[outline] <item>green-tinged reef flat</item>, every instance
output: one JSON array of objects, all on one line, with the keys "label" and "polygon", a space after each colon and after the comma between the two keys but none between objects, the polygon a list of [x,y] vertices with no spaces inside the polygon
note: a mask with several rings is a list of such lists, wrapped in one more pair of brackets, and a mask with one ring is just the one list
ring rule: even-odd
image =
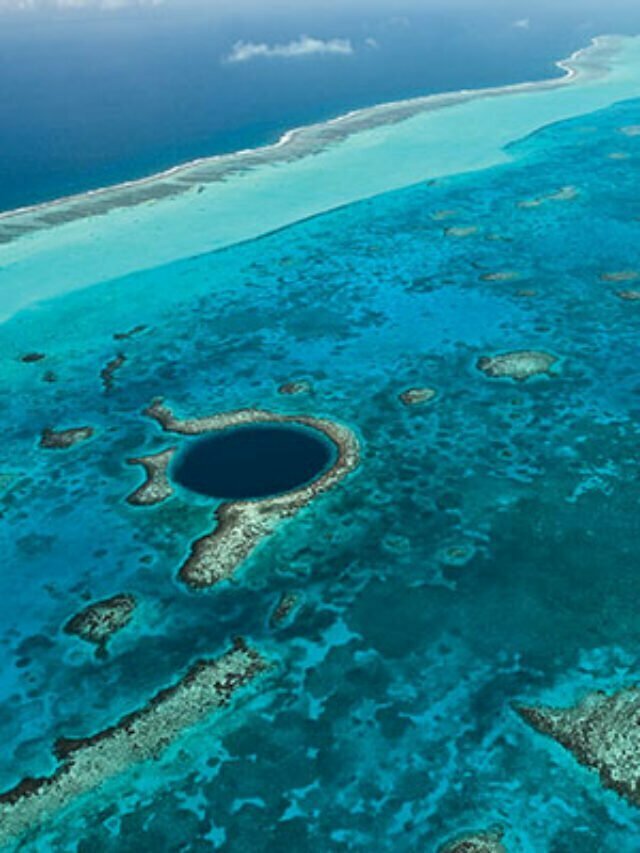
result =
[{"label": "green-tinged reef flat", "polygon": [[[190,257],[271,232],[314,215],[419,182],[484,168],[509,161],[508,145],[550,123],[591,112],[637,94],[637,75],[640,68],[640,39],[605,36],[560,64],[559,78],[486,90],[469,90],[425,97],[357,111],[329,122],[287,132],[275,146],[199,161],[144,180],[8,213],[0,217],[0,283],[8,277],[20,280],[21,288],[3,288],[0,315],[5,317],[36,301],[102,281]],[[465,144],[452,146],[450,141],[461,139]],[[260,215],[247,215],[247,211],[260,211]]]},{"label": "green-tinged reef flat", "polygon": [[228,580],[259,544],[275,530],[283,520],[291,518],[320,495],[336,486],[359,466],[360,448],[356,435],[344,425],[328,420],[305,415],[286,415],[260,410],[247,409],[221,413],[210,416],[180,420],[159,399],[146,409],[146,414],[157,421],[164,431],[184,435],[203,435],[244,425],[265,424],[283,424],[300,425],[322,433],[337,449],[335,460],[329,469],[306,485],[287,493],[258,500],[224,502],[215,510],[216,524],[213,530],[195,541],[186,560],[179,570],[179,578],[192,589],[205,589],[223,580]]},{"label": "green-tinged reef flat", "polygon": [[[262,164],[196,190],[19,235],[0,250],[0,293],[8,318],[0,324],[0,368],[6,429],[0,463],[0,650],[0,790],[6,791],[0,826],[11,852],[180,850],[263,853],[374,850],[378,852],[500,849],[522,853],[637,853],[640,834],[634,725],[640,670],[640,545],[637,519],[640,429],[639,314],[632,271],[640,270],[640,135],[620,131],[640,125],[639,41],[608,39],[575,60],[577,76],[566,82],[467,99],[334,140],[314,156]],[[203,453],[235,435],[312,434],[328,455],[306,474],[282,486],[203,489],[183,474],[188,460],[206,461],[206,475],[264,472],[266,454],[244,464]],[[278,667],[276,676],[248,683],[242,706],[218,715],[216,655],[237,635]],[[63,630],[71,617],[119,592],[136,599],[135,617],[108,641],[108,656]],[[39,446],[43,429],[87,429],[94,437],[60,452]],[[249,235],[355,197],[361,200],[219,250],[223,236]],[[193,680],[151,707],[160,685],[181,685],[196,661],[208,662]],[[108,394],[99,375],[120,353],[126,357]],[[110,732],[76,750],[63,737]],[[444,233],[449,227],[476,229],[463,238]],[[26,309],[14,314],[23,280]],[[528,726],[513,708],[531,708]]]},{"label": "green-tinged reef flat", "polygon": [[158,693],[140,710],[127,715],[115,725],[89,737],[57,740],[54,752],[60,764],[51,777],[25,778],[14,788],[0,795],[0,845],[5,845],[28,830],[33,830],[43,819],[64,808],[79,796],[99,787],[106,781],[140,763],[155,759],[189,728],[194,726],[207,716],[228,706],[235,694],[270,668],[268,662],[241,641],[237,641],[233,649],[217,659],[197,661],[180,681]]},{"label": "green-tinged reef flat", "polygon": [[571,753],[579,763],[592,770],[596,771],[603,786],[615,791],[635,806],[640,807],[640,688],[630,687],[611,694],[600,691],[589,694],[574,706],[563,708],[540,706],[517,706],[517,711],[524,720],[537,731],[552,738]]}]

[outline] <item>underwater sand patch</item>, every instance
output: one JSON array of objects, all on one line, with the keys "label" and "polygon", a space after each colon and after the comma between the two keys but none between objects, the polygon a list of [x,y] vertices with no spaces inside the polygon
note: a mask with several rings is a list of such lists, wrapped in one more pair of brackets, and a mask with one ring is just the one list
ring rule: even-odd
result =
[{"label": "underwater sand patch", "polygon": [[174,446],[154,454],[128,459],[126,464],[142,466],[146,475],[144,483],[126,498],[128,503],[135,506],[154,506],[164,501],[173,495],[174,491],[168,476],[168,468],[176,453],[178,448]]},{"label": "underwater sand patch", "polygon": [[630,126],[619,127],[619,132],[628,137],[635,137],[640,136],[640,125],[628,125]]},{"label": "underwater sand patch", "polygon": [[157,421],[166,432],[193,436],[244,425],[267,424],[283,424],[298,425],[319,431],[335,445],[337,451],[335,460],[329,469],[316,479],[301,487],[283,494],[256,500],[235,500],[222,503],[215,511],[215,528],[192,543],[189,555],[178,572],[180,579],[192,589],[206,589],[223,580],[229,579],[260,543],[275,531],[282,521],[291,518],[320,495],[334,488],[358,467],[360,459],[359,443],[354,433],[344,425],[328,420],[306,415],[284,415],[256,409],[237,410],[205,417],[180,420],[159,400],[155,400],[145,413]]},{"label": "underwater sand patch", "polygon": [[601,691],[591,693],[575,705],[565,708],[542,706],[517,706],[516,710],[525,722],[537,731],[553,739],[570,752],[580,764],[596,772],[603,786],[616,792],[635,806],[640,806],[640,701],[640,688],[631,686],[609,695]]}]

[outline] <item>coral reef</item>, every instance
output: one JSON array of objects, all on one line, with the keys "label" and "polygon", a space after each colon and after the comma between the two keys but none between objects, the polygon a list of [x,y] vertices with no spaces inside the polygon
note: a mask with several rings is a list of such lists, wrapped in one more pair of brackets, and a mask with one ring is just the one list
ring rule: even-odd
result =
[{"label": "coral reef", "polygon": [[442,221],[453,217],[457,215],[458,211],[454,209],[443,209],[435,211],[431,214],[432,220],[437,221]]},{"label": "coral reef", "polygon": [[574,706],[566,708],[522,706],[516,708],[522,719],[539,732],[552,738],[572,753],[579,763],[596,771],[603,786],[615,791],[634,805],[640,807],[640,727],[638,723],[640,716],[640,687],[629,687],[611,694],[600,691],[589,694]]},{"label": "coral reef", "polygon": [[127,502],[136,506],[154,506],[169,498],[173,493],[173,488],[167,475],[168,468],[177,450],[177,447],[171,447],[158,453],[142,457],[132,458],[127,460],[128,465],[140,465],[144,468],[146,475],[145,482],[127,498]]},{"label": "coral reef", "polygon": [[435,389],[427,387],[422,387],[418,388],[410,388],[399,394],[399,400],[406,406],[411,406],[420,405],[431,401],[438,395]]},{"label": "coral reef", "polygon": [[111,637],[128,625],[132,618],[136,607],[136,601],[133,596],[126,594],[118,594],[108,599],[92,603],[69,620],[64,627],[66,633],[78,636],[83,640],[96,646],[96,656],[102,656],[106,655],[107,645]]},{"label": "coral reef", "polygon": [[477,368],[490,378],[510,378],[517,381],[525,381],[534,376],[544,374],[550,374],[551,369],[558,359],[554,356],[546,352],[525,350],[526,351],[516,351],[498,355],[481,357],[477,362]]},{"label": "coral reef", "polygon": [[445,235],[452,237],[458,237],[460,238],[470,236],[478,232],[478,226],[450,226],[445,229]]},{"label": "coral reef", "polygon": [[285,395],[294,396],[302,394],[310,393],[312,389],[311,383],[305,380],[301,380],[299,381],[294,381],[285,383],[279,386],[278,391],[281,395]]},{"label": "coral reef", "polygon": [[43,430],[40,441],[40,447],[47,449],[57,449],[66,450],[92,437],[94,433],[94,428],[87,426],[82,427],[72,428],[64,430],[55,430],[51,428],[47,428]]},{"label": "coral reef", "polygon": [[439,853],[506,853],[506,847],[501,843],[505,832],[499,827],[488,830],[469,833],[458,837],[446,843],[440,847]]},{"label": "coral reef", "polygon": [[636,281],[640,277],[640,273],[635,270],[627,269],[629,270],[625,270],[610,272],[604,272],[600,277],[602,281],[620,283]]},{"label": "coral reef", "polygon": [[141,324],[134,327],[126,332],[118,333],[114,333],[113,338],[118,341],[126,340],[139,334],[146,330],[148,326]]},{"label": "coral reef", "polygon": [[513,270],[505,270],[503,271],[498,271],[484,274],[480,277],[482,281],[489,282],[503,282],[514,281],[520,277],[519,273]]},{"label": "coral reef", "polygon": [[319,430],[337,447],[335,463],[317,479],[289,493],[254,501],[236,501],[224,503],[217,508],[215,528],[192,544],[190,553],[179,572],[180,579],[193,589],[204,589],[231,577],[239,566],[253,551],[258,544],[273,532],[280,522],[295,515],[319,495],[333,488],[358,466],[360,458],[359,443],[354,433],[346,427],[331,421],[306,415],[290,416],[253,409],[239,410],[201,418],[180,420],[157,399],[146,409],[146,414],[158,421],[165,431],[186,435],[197,435],[247,424],[264,423],[278,423],[297,424]]},{"label": "coral reef", "polygon": [[256,651],[246,646],[242,640],[237,640],[232,649],[217,659],[206,659],[195,663],[181,680],[156,694],[143,708],[128,715],[115,725],[91,737],[59,740],[55,746],[55,753],[61,764],[49,777],[25,778],[16,787],[0,795],[0,847],[39,824],[42,820],[68,805],[76,798],[141,762],[157,759],[184,731],[228,705],[235,693],[270,668],[270,664]]},{"label": "coral reef", "polygon": [[108,362],[106,366],[101,370],[100,377],[102,381],[104,390],[109,392],[114,387],[115,381],[115,375],[119,369],[123,366],[127,359],[124,354],[120,353]]},{"label": "coral reef", "polygon": [[566,186],[557,191],[528,200],[518,201],[518,207],[526,209],[536,208],[550,202],[554,202],[573,201],[579,194],[577,188],[572,186]]},{"label": "coral reef", "polygon": [[294,592],[283,592],[277,604],[270,617],[269,624],[273,627],[277,627],[287,620],[299,605],[301,600],[300,595]]}]

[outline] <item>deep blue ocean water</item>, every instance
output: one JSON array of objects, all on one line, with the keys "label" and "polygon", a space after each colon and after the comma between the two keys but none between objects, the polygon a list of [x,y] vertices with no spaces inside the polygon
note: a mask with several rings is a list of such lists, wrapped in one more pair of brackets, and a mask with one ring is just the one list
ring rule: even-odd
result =
[{"label": "deep blue ocean water", "polygon": [[218,498],[235,499],[259,498],[293,490],[318,477],[331,463],[335,456],[331,445],[320,432],[288,426],[258,426],[239,428],[192,442],[178,458],[172,467],[172,478],[179,484],[199,494]]},{"label": "deep blue ocean water", "polygon": [[[250,243],[94,287],[22,313],[0,328],[6,384],[0,590],[4,666],[0,672],[0,789],[10,788],[24,775],[52,772],[55,737],[91,734],[141,705],[200,657],[217,654],[239,633],[277,663],[275,671],[226,714],[195,728],[155,762],[134,768],[32,832],[22,849],[91,851],[178,850],[270,851],[433,850],[458,831],[502,823],[509,851],[568,853],[636,852],[640,817],[564,751],[528,729],[512,708],[515,701],[571,703],[585,691],[637,683],[640,672],[640,586],[637,518],[640,302],[622,300],[606,273],[640,270],[640,140],[617,129],[640,123],[640,101],[550,127],[513,147],[513,163],[371,199]],[[142,411],[159,394],[186,417],[251,406],[330,417],[349,424],[362,439],[361,470],[287,523],[255,553],[232,582],[195,595],[175,577],[192,541],[212,526],[212,502],[182,493],[155,509],[132,508],[124,500],[141,478],[124,460],[173,443]],[[136,594],[142,607],[102,661],[61,627],[87,601],[127,591]],[[482,355],[533,347],[558,356],[554,374],[524,383],[487,379],[475,366]],[[65,454],[38,448],[42,427],[94,425],[96,437]],[[399,403],[399,392],[423,384],[439,391],[432,404],[411,409]],[[279,384],[302,377],[312,381],[315,394],[304,401],[278,395]],[[99,371],[120,350],[128,356],[110,393],[103,392]],[[299,607],[279,626],[270,617],[284,592],[299,595]],[[573,199],[521,207],[567,186],[577,189]],[[465,238],[446,233],[447,224],[478,227]],[[124,342],[112,337],[139,324],[148,329]],[[46,353],[41,362],[21,363],[21,353]],[[501,271],[517,272],[515,280],[490,278]]]},{"label": "deep blue ocean water", "polygon": [[[304,4],[294,7],[173,2],[153,9],[123,10],[107,13],[85,12],[1,14],[0,23],[0,211],[143,176],[198,157],[250,147],[276,140],[286,129],[342,114],[350,109],[423,94],[538,79],[559,73],[552,64],[603,32],[636,32],[640,27],[640,10],[623,3],[542,3],[533,11],[524,0],[471,6],[455,3],[386,3]],[[352,57],[326,56],[292,60],[259,60],[230,66],[222,61],[237,40],[283,44],[304,34],[325,38],[350,38],[355,49]],[[528,20],[528,27],[513,25]]]}]

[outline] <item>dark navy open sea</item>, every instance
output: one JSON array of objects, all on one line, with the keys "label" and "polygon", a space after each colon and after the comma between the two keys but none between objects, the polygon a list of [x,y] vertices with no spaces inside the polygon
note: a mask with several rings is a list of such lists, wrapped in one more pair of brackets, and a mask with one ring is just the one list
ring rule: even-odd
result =
[{"label": "dark navy open sea", "polygon": [[[633,32],[640,28],[640,11],[626,3],[612,4],[538,3],[535,14],[524,0],[483,4],[391,2],[356,2],[341,5],[308,3],[295,8],[249,4],[170,3],[161,7],[103,11],[27,12],[3,15],[0,30],[0,209],[5,210],[144,176],[195,158],[259,145],[275,140],[288,128],[333,117],[351,109],[421,94],[538,79],[558,73],[553,64],[604,31]],[[287,43],[305,34],[323,39],[350,39],[354,50],[353,56],[312,56],[294,60],[259,59],[231,65],[223,61],[236,41]]]}]

